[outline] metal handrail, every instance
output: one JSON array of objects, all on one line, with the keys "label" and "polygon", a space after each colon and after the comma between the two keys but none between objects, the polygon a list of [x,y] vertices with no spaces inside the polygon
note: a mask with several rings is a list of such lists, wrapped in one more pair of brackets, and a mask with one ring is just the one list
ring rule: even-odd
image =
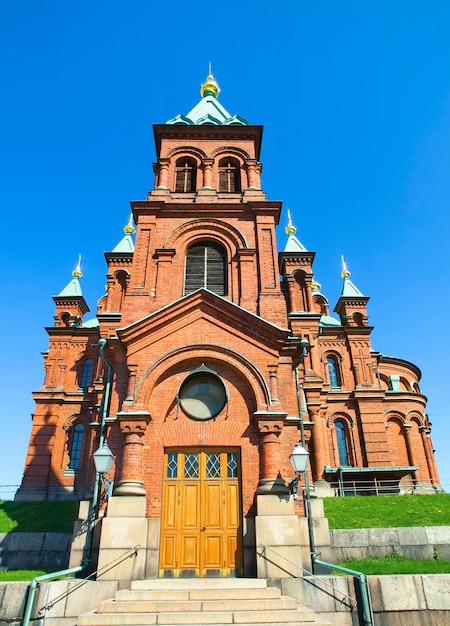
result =
[{"label": "metal handrail", "polygon": [[333,586],[332,584],[325,581],[314,574],[313,574],[308,570],[289,559],[285,556],[281,554],[276,550],[270,547],[263,544],[259,544],[257,548],[262,548],[274,552],[278,556],[297,568],[302,570],[309,578],[317,579],[321,584],[330,588],[335,592],[342,595],[343,597],[340,601],[346,600],[356,605],[358,604],[356,599],[351,597],[350,595],[346,594],[339,589]]},{"label": "metal handrail", "polygon": [[[86,570],[90,562],[84,562],[82,565],[67,569],[62,570],[55,572],[34,577],[31,582],[30,592],[27,599],[22,626],[28,626],[29,624],[33,608],[36,592],[39,583],[57,578],[73,574]],[[70,594],[77,590],[85,584],[92,578],[97,575],[101,575],[127,558],[137,554],[138,550],[141,546],[139,545],[128,550],[119,557],[111,561],[102,568],[93,572],[88,576],[80,581],[78,585],[64,592],[42,607],[39,612],[47,610]]]},{"label": "metal handrail", "polygon": [[[361,572],[340,566],[317,559],[317,553],[311,553],[311,557],[314,563],[332,570],[343,572],[357,578],[360,590],[362,615],[364,622],[364,626],[374,626],[374,621],[369,587],[367,581],[367,576]],[[330,584],[326,584],[322,579],[311,573],[302,566],[300,566],[272,548],[263,544],[258,544],[259,548],[270,550],[308,575],[307,578],[314,578],[325,584],[355,604],[359,607],[358,600],[353,598]]]}]

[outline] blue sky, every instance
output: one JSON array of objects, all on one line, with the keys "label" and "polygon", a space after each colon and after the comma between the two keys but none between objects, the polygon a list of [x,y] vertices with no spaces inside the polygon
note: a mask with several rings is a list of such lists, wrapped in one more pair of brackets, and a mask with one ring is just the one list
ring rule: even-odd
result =
[{"label": "blue sky", "polygon": [[[316,251],[315,274],[333,309],[341,290],[340,258],[343,253],[355,284],[368,297],[373,348],[416,363],[422,371],[421,391],[429,398],[428,412],[433,425],[432,435],[442,480],[450,487],[450,412],[446,398],[449,376],[449,310],[450,102],[450,4],[446,1],[297,1],[188,4],[176,0],[166,4],[140,0],[122,1],[0,0],[0,141],[0,203],[3,219],[0,284],[3,349],[1,354],[2,434],[0,441],[0,485],[18,485],[21,479],[34,405],[31,394],[43,384],[42,352],[49,348],[45,327],[53,325],[53,299],[69,281],[78,257],[82,253],[82,289],[93,316],[104,290],[106,267],[103,254],[119,242],[130,213],[129,201],[143,199],[153,184],[152,164],[155,159],[152,125],[189,111],[200,99],[199,89],[210,63],[222,90],[220,100],[227,110],[263,127],[262,182],[270,200],[282,200],[284,211],[279,231],[279,245],[284,247],[288,207],[297,228],[297,235],[308,249]],[[12,497],[0,486],[0,495]]]}]

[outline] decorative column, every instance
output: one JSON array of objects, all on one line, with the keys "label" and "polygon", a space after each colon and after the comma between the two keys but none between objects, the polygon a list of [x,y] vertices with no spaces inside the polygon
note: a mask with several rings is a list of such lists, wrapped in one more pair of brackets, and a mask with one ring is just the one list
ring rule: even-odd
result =
[{"label": "decorative column", "polygon": [[257,494],[285,494],[290,492],[281,476],[280,468],[281,464],[280,453],[280,445],[279,436],[282,430],[287,413],[281,412],[266,412],[258,411],[254,415],[261,438],[259,447],[260,459],[260,478],[257,490]]},{"label": "decorative column", "polygon": [[246,162],[247,169],[248,187],[250,189],[260,189],[259,182],[259,177],[256,169],[257,163],[256,159],[247,159]]},{"label": "decorative column", "polygon": [[424,426],[420,426],[419,429],[421,434],[422,442],[427,462],[430,479],[430,483],[433,485],[438,485],[439,481],[434,461],[434,457],[431,442],[430,431],[431,430]]},{"label": "decorative column", "polygon": [[143,482],[143,460],[142,456],[143,444],[143,436],[151,419],[150,413],[144,411],[141,413],[118,413],[117,416],[121,430],[124,436],[124,441],[122,455],[121,479],[114,491],[114,496],[145,496],[146,493]]},{"label": "decorative column", "polygon": [[295,290],[296,284],[295,277],[291,274],[289,274],[285,276],[285,278],[288,289],[289,300],[290,312],[296,311],[296,305]]},{"label": "decorative column", "polygon": [[166,158],[160,158],[158,162],[159,168],[157,184],[157,189],[168,189],[168,175],[170,159]]},{"label": "decorative column", "polygon": [[213,159],[203,159],[202,163],[203,169],[203,182],[202,189],[208,189],[208,190],[212,189],[212,168],[214,161]]}]

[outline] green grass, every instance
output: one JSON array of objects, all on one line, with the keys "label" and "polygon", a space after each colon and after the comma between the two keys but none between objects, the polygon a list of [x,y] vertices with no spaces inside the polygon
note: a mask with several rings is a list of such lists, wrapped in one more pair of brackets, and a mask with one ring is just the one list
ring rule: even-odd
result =
[{"label": "green grass", "polygon": [[26,581],[30,581],[34,578],[41,575],[45,574],[50,573],[50,571],[44,570],[13,570],[9,571],[0,571],[0,582],[9,582]]},{"label": "green grass", "polygon": [[440,559],[418,560],[414,560],[402,557],[395,553],[384,557],[370,557],[361,560],[349,558],[342,562],[336,564],[369,575],[383,575],[406,574],[433,574],[450,573],[450,561]]},{"label": "green grass", "polygon": [[72,533],[74,523],[77,518],[79,504],[77,501],[45,502],[22,502],[0,501],[0,533],[19,532],[39,532]]},{"label": "green grass", "polygon": [[430,495],[376,496],[360,496],[328,498],[323,499],[325,515],[328,519],[330,529],[387,528],[391,527],[432,526],[439,526],[450,525],[450,494],[436,494]]}]

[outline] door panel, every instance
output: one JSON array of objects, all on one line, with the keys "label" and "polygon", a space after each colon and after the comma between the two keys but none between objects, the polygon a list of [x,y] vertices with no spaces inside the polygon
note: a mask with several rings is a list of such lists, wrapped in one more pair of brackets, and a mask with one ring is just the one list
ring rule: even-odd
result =
[{"label": "door panel", "polygon": [[239,468],[237,451],[227,452],[211,449],[200,449],[185,450],[180,449],[168,452],[165,456],[160,555],[160,577],[198,576],[226,576],[242,574],[242,553]]}]

